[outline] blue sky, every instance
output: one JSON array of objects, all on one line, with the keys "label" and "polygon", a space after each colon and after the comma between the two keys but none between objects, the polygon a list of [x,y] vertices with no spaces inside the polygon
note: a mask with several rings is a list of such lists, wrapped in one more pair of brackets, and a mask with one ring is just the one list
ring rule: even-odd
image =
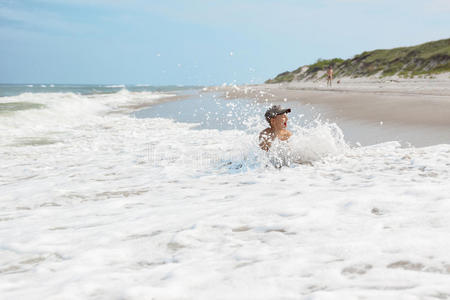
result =
[{"label": "blue sky", "polygon": [[450,37],[450,0],[277,0],[226,0],[171,0],[164,1],[154,0],[30,0],[16,1],[0,0],[0,83],[85,83],[150,84],[154,85],[183,84],[204,85],[228,83],[259,83],[284,71],[294,69],[301,65],[313,63],[319,58],[343,57],[347,58],[366,50],[407,46]]}]

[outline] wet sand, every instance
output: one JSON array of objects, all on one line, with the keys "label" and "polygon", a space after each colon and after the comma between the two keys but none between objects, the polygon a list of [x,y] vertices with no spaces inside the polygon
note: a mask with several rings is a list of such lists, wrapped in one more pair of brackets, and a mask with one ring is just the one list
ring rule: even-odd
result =
[{"label": "wet sand", "polygon": [[421,147],[437,144],[450,144],[450,78],[442,76],[437,79],[382,80],[378,79],[346,79],[337,84],[335,80],[332,87],[327,87],[325,82],[321,81],[311,82],[298,82],[278,84],[269,84],[238,86],[224,86],[205,89],[205,91],[214,91],[222,94],[225,99],[235,99],[244,98],[251,99],[264,103],[280,103],[286,106],[293,106],[298,103],[312,107],[321,114],[321,119],[336,122],[346,133],[352,142],[366,145],[394,140]]},{"label": "wet sand", "polygon": [[[110,113],[122,113],[132,111],[136,111],[150,107],[154,105],[155,105],[154,101],[143,101],[145,102],[132,104],[122,105],[118,106],[118,109]],[[158,104],[175,101],[186,99],[190,97],[190,95],[182,94],[183,95],[175,94],[167,94],[166,92],[166,95],[158,100]]]},{"label": "wet sand", "polygon": [[221,88],[225,93],[225,97],[230,99],[237,98],[249,98],[267,102],[298,101],[302,103],[325,108],[327,117],[342,118],[350,120],[360,120],[382,122],[390,122],[399,124],[419,126],[446,126],[450,128],[450,92],[429,94],[414,93],[407,90],[403,91],[382,90],[377,92],[368,90],[329,88],[310,88],[298,86],[273,84],[261,85]]}]

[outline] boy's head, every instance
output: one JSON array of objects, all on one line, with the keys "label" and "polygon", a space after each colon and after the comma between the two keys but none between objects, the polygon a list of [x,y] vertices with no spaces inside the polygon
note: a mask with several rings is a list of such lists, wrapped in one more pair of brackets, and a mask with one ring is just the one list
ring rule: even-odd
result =
[{"label": "boy's head", "polygon": [[288,119],[286,114],[291,112],[290,108],[286,109],[282,109],[280,105],[274,105],[266,111],[265,116],[266,121],[267,121],[272,128],[286,128]]}]

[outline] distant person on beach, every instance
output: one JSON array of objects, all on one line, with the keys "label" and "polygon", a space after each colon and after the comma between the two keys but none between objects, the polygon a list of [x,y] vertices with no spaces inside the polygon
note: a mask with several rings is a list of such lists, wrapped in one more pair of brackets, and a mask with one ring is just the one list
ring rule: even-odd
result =
[{"label": "distant person on beach", "polygon": [[327,73],[327,87],[329,84],[330,88],[332,86],[333,72],[333,71],[331,64],[328,68]]},{"label": "distant person on beach", "polygon": [[286,129],[288,120],[287,113],[291,112],[290,108],[286,109],[282,109],[279,105],[275,105],[266,111],[265,116],[266,121],[269,123],[270,127],[269,127],[260,132],[259,139],[260,143],[259,145],[262,150],[267,151],[269,150],[273,141],[277,138],[282,141],[288,140],[292,133]]}]

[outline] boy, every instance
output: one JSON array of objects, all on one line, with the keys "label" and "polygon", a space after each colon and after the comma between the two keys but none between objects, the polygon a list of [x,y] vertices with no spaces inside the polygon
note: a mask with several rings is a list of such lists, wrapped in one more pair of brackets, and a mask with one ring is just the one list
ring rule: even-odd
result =
[{"label": "boy", "polygon": [[277,138],[282,141],[288,140],[292,133],[286,129],[288,120],[287,113],[291,112],[290,108],[286,109],[282,109],[279,105],[275,105],[266,111],[265,116],[266,121],[268,122],[270,126],[262,131],[259,136],[260,146],[264,151],[268,151],[271,147],[271,143]]}]

